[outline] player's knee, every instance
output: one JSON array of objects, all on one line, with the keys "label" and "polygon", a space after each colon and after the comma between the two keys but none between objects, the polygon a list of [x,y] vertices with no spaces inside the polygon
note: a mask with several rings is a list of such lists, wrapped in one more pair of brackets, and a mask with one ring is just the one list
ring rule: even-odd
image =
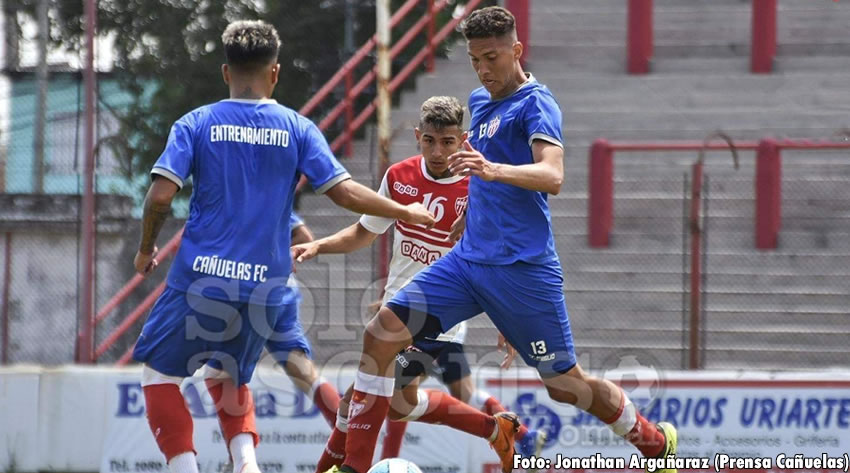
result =
[{"label": "player's knee", "polygon": [[396,314],[384,306],[378,313],[369,323],[366,331],[364,335],[364,350],[374,354],[378,352],[392,356],[411,344],[412,338],[405,324]]},{"label": "player's knee", "polygon": [[548,377],[544,379],[544,384],[551,399],[558,402],[567,403],[573,405],[584,404],[588,399],[592,398],[592,389],[590,385],[590,380],[577,364],[567,372],[553,377]]}]

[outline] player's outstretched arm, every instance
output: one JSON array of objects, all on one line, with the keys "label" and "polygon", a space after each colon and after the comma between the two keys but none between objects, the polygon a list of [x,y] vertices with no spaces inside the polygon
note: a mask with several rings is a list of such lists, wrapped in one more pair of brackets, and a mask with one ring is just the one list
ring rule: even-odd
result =
[{"label": "player's outstretched arm", "polygon": [[295,261],[299,263],[312,258],[319,254],[336,253],[349,253],[370,245],[377,238],[378,234],[369,231],[358,222],[357,222],[334,234],[312,242],[293,246],[293,254]]},{"label": "player's outstretched arm", "polygon": [[140,274],[145,275],[151,272],[157,266],[155,241],[160,232],[165,221],[170,213],[172,200],[180,188],[171,180],[154,175],[153,182],[145,198],[142,222],[142,234],[139,249],[134,259],[134,266]]},{"label": "player's outstretched arm", "polygon": [[533,164],[513,165],[489,162],[480,152],[473,149],[469,142],[464,142],[463,149],[452,155],[448,158],[450,171],[454,174],[477,176],[486,181],[496,181],[530,190],[549,193],[555,195],[559,194],[563,178],[563,163],[564,153],[561,147],[543,140],[535,140],[532,144]]},{"label": "player's outstretched arm", "polygon": [[337,184],[327,191],[326,195],[338,205],[354,212],[364,214],[401,220],[413,224],[424,225],[429,228],[435,224],[434,217],[425,207],[418,203],[405,206],[387,198],[381,196],[374,191],[350,179],[347,179]]}]

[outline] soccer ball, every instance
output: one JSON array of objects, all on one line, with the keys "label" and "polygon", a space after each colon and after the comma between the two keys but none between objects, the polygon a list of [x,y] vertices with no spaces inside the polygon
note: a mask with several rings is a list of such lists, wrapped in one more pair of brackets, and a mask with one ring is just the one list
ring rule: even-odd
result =
[{"label": "soccer ball", "polygon": [[407,460],[399,458],[389,458],[381,461],[374,465],[367,473],[422,473],[420,469],[413,463]]}]

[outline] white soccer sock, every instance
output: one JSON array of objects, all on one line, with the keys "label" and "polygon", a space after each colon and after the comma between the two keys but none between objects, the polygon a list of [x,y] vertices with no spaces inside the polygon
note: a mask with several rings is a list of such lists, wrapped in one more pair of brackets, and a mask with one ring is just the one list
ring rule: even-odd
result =
[{"label": "white soccer sock", "polygon": [[428,393],[421,389],[417,390],[417,404],[408,415],[398,420],[400,421],[404,421],[408,422],[417,420],[426,413],[429,405]]},{"label": "white soccer sock", "polygon": [[326,382],[327,382],[324,378],[318,377],[313,383],[309,389],[307,395],[310,400],[314,400],[316,391],[319,387],[320,386]]},{"label": "white soccer sock", "polygon": [[489,393],[485,391],[480,389],[476,389],[470,397],[468,404],[483,412],[485,409],[487,400],[488,400],[492,397]]},{"label": "white soccer sock", "polygon": [[620,389],[621,395],[621,402],[620,407],[615,415],[605,421],[614,433],[621,437],[625,436],[633,428],[637,421],[637,412],[635,406],[622,389]]},{"label": "white soccer sock", "polygon": [[348,429],[348,419],[347,414],[343,415],[338,409],[337,414],[336,427],[340,432],[347,433]]},{"label": "white soccer sock", "polygon": [[488,440],[491,443],[495,441],[499,433],[499,425],[498,421],[494,423],[494,429]]},{"label": "white soccer sock", "polygon": [[[355,378],[354,389],[361,392],[378,396],[392,398],[394,389],[395,378],[391,377],[385,377],[373,375],[358,371]],[[349,410],[349,418],[354,417]]]},{"label": "white soccer sock", "polygon": [[240,473],[244,466],[250,464],[256,464],[256,458],[253,435],[249,433],[240,433],[232,438],[229,444],[230,452],[233,459],[233,473]]},{"label": "white soccer sock", "polygon": [[184,452],[174,457],[168,462],[168,466],[170,473],[198,473],[197,461],[194,452]]}]

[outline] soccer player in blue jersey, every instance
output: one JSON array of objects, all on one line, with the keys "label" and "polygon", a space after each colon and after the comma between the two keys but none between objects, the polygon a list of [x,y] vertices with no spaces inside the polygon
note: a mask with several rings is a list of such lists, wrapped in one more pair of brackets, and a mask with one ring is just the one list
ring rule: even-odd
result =
[{"label": "soccer player in blue jersey", "polygon": [[336,204],[358,213],[375,214],[431,227],[435,219],[421,204],[402,206],[355,182],[333,156],[319,129],[304,117],[270,99],[278,78],[279,37],[273,26],[257,21],[241,21],[229,24],[222,36],[226,62],[222,67],[222,76],[230,91],[230,98],[198,108],[179,119],[172,127],[165,149],[152,170],[152,184],[145,199],[141,241],[134,263],[138,273],[147,274],[157,266],[155,241],[170,210],[171,200],[191,175],[193,192],[181,245],[169,272],[166,288],[157,300],[135,345],[134,360],[144,363],[142,383],[150,428],[173,473],[197,473],[192,431],[192,420],[179,389],[180,381],[211,360],[229,376],[211,392],[236,473],[259,473],[254,449],[258,440],[251,397],[246,385],[283,306],[291,266],[289,221],[296,183],[303,173],[318,193],[326,193]]},{"label": "soccer player in blue jersey", "polygon": [[[350,414],[344,464],[340,471],[366,473],[371,462],[379,427],[388,410],[393,384],[394,355],[414,341],[432,336],[484,311],[530,366],[536,367],[552,399],[578,406],[608,424],[615,433],[626,438],[648,457],[675,455],[677,431],[668,423],[653,425],[640,415],[622,390],[613,383],[584,373],[577,365],[563,291],[563,276],[553,237],[547,195],[559,193],[563,179],[562,119],[560,109],[550,91],[523,70],[520,62],[523,46],[517,40],[514,17],[504,8],[490,7],[474,11],[462,26],[471,63],[483,87],[472,92],[468,104],[471,113],[470,132],[463,149],[449,158],[452,173],[471,176],[465,234],[453,250],[419,273],[384,306],[367,326],[360,367],[355,380],[355,390],[349,409]],[[513,471],[514,441],[508,441],[498,450],[504,472]],[[512,440],[513,432],[504,433]]]}]

